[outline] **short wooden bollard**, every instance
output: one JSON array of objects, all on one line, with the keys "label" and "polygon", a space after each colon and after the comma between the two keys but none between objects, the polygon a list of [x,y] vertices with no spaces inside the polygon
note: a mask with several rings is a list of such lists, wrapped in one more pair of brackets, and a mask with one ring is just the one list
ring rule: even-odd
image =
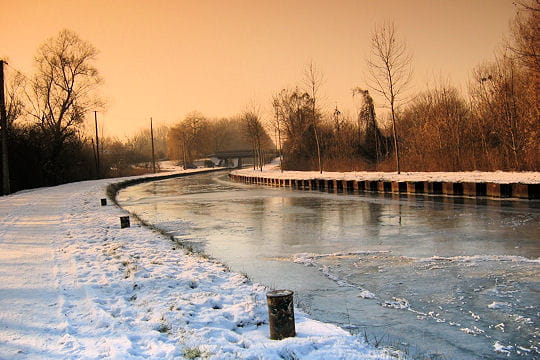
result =
[{"label": "short wooden bollard", "polygon": [[101,201],[101,206],[106,206],[107,204],[107,200],[106,198],[102,198]]},{"label": "short wooden bollard", "polygon": [[289,337],[293,337],[296,335],[295,328],[293,299],[293,291],[289,290],[275,290],[266,292],[269,316],[270,334],[270,339],[275,340],[280,340]]},{"label": "short wooden bollard", "polygon": [[130,227],[130,220],[129,216],[121,216],[120,219],[120,224],[121,228],[125,228]]}]

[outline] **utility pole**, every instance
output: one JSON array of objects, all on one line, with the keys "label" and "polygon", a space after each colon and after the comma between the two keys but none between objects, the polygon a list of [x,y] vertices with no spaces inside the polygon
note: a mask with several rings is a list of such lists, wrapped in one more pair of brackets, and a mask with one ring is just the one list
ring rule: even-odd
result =
[{"label": "utility pole", "polygon": [[96,146],[96,166],[97,178],[100,178],[100,160],[99,143],[98,130],[97,111],[94,111],[95,119],[95,126]]},{"label": "utility pole", "polygon": [[2,193],[6,195],[10,194],[9,167],[8,158],[7,133],[7,118],[5,102],[4,85],[4,61],[0,59],[0,124],[1,130],[2,152],[2,172],[3,176],[2,183]]},{"label": "utility pole", "polygon": [[153,127],[152,116],[150,119],[151,143],[152,155],[152,159],[153,173],[156,173],[155,159],[154,142]]}]

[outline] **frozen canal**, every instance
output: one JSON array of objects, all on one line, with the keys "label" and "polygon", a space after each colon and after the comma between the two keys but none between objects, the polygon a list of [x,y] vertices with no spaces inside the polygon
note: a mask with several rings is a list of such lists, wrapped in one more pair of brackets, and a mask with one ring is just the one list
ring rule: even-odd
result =
[{"label": "frozen canal", "polygon": [[540,201],[509,201],[368,194],[362,195],[334,194],[254,186],[230,182],[225,173],[213,173],[138,185],[121,191],[118,198],[121,205],[176,237],[179,242],[204,252],[228,264],[233,270],[246,273],[255,281],[273,288],[294,289],[297,303],[315,318],[340,325],[368,338],[371,343],[387,345],[402,349],[418,358],[439,359],[538,359],[540,328]]}]

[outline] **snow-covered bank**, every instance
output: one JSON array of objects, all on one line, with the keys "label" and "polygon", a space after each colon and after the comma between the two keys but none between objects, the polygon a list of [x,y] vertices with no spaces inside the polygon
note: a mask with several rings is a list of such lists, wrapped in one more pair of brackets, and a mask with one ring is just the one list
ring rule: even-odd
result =
[{"label": "snow-covered bank", "polygon": [[317,171],[280,171],[278,161],[274,161],[273,163],[265,166],[262,171],[258,170],[248,169],[237,170],[233,173],[249,176],[271,177],[277,179],[325,179],[348,180],[389,181],[420,181],[443,182],[473,182],[512,183],[535,184],[540,184],[540,172],[505,172],[501,171],[489,172],[472,171],[470,172],[402,172],[400,175],[395,172],[370,172],[366,171],[350,172],[324,172],[321,174]]},{"label": "snow-covered bank", "polygon": [[161,358],[270,359],[391,359],[387,352],[374,349],[337,327],[312,320],[297,310],[297,337],[278,341],[269,341],[265,293],[266,289],[250,282],[242,275],[230,272],[221,264],[201,256],[188,253],[170,240],[132,220],[132,228],[120,229],[119,216],[125,215],[125,211],[113,205],[101,207],[100,201],[109,185],[119,179],[75,183],[23,192],[0,198],[0,326],[0,359],[57,359],[90,358],[133,359]]}]

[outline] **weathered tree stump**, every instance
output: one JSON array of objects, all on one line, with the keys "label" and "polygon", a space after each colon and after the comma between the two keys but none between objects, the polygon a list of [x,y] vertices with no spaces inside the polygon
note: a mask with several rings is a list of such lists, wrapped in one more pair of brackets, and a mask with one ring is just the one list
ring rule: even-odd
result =
[{"label": "weathered tree stump", "polygon": [[268,306],[270,331],[270,339],[275,340],[280,340],[289,337],[293,337],[296,335],[295,328],[293,299],[293,291],[289,290],[273,290],[275,291],[270,291],[266,294]]}]

